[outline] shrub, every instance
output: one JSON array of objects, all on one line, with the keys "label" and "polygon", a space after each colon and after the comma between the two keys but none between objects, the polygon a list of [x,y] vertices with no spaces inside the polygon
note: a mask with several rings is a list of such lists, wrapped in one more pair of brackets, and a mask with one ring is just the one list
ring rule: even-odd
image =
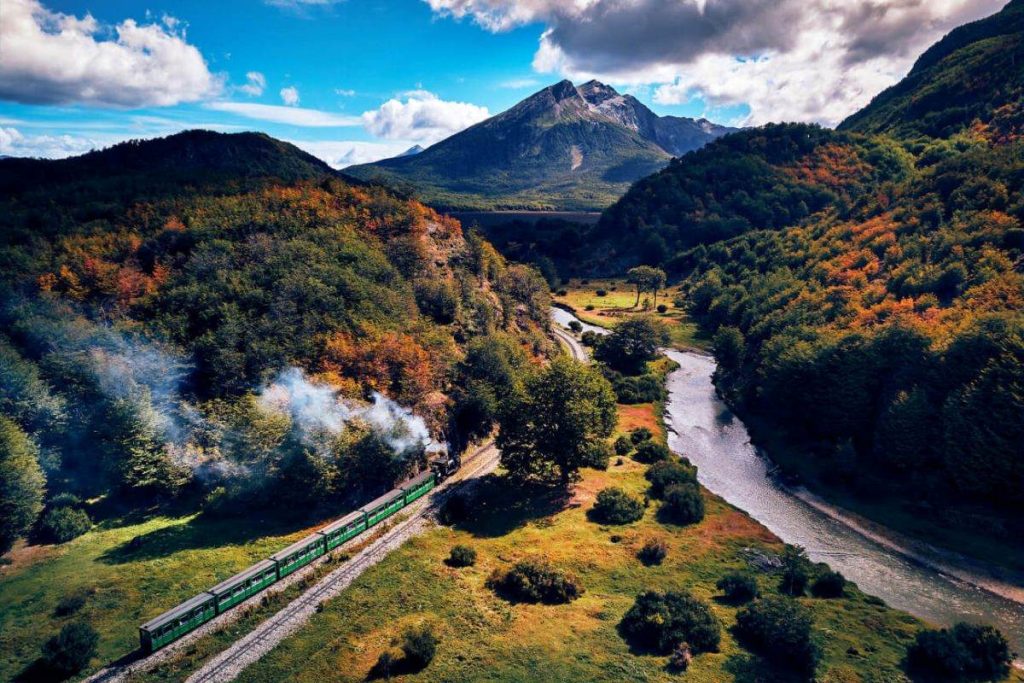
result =
[{"label": "shrub", "polygon": [[951,629],[921,631],[907,650],[907,664],[911,674],[921,679],[931,681],[979,681],[1002,680],[1008,675],[1012,659],[1006,639],[999,631],[989,626],[972,625],[960,622]]},{"label": "shrub", "polygon": [[681,461],[664,460],[655,463],[649,467],[645,475],[651,486],[650,492],[652,497],[661,499],[668,488],[675,485],[696,483],[696,468]]},{"label": "shrub", "polygon": [[650,440],[644,441],[637,445],[636,449],[632,456],[636,461],[647,464],[668,460],[672,457],[671,453],[665,445]]},{"label": "shrub", "polygon": [[71,493],[60,493],[51,498],[47,503],[47,508],[54,509],[64,507],[76,508],[82,505],[81,499],[77,496]]},{"label": "shrub", "polygon": [[659,304],[656,309],[658,313],[662,314],[666,313],[668,309],[667,305],[663,304]]},{"label": "shrub", "polygon": [[49,639],[42,647],[42,660],[47,669],[64,678],[69,677],[79,672],[88,665],[91,659],[95,656],[99,637],[97,632],[89,624],[80,622],[65,625],[57,635]]},{"label": "shrub", "polygon": [[527,560],[516,563],[508,572],[502,574],[497,572],[488,579],[488,586],[510,600],[533,603],[558,604],[567,603],[579,597],[583,591],[575,577],[556,569],[545,563],[533,560]]},{"label": "shrub", "polygon": [[643,517],[644,509],[643,503],[620,488],[616,487],[610,487],[602,490],[597,494],[596,501],[591,511],[593,517],[596,521],[608,524],[626,524],[637,521]]},{"label": "shrub", "polygon": [[739,572],[734,572],[724,576],[717,582],[716,587],[724,593],[725,600],[733,604],[742,604],[757,598],[759,594],[759,588],[755,578],[750,574]]},{"label": "shrub", "polygon": [[660,514],[665,521],[680,525],[685,525],[697,523],[703,520],[705,512],[704,502],[698,486],[694,484],[680,484],[669,487],[665,490],[663,503],[660,510]]},{"label": "shrub", "polygon": [[668,549],[667,545],[664,541],[656,539],[649,539],[640,550],[637,555],[641,562],[648,566],[657,565],[661,564],[667,555]]},{"label": "shrub", "polygon": [[470,506],[466,496],[457,493],[449,496],[443,504],[439,513],[439,518],[442,523],[450,525],[458,524],[463,521],[468,517]]},{"label": "shrub", "polygon": [[560,289],[556,291],[556,296],[563,297],[567,296],[568,291],[564,289]]},{"label": "shrub", "polygon": [[573,320],[569,322],[568,326],[571,331],[578,334],[582,332],[583,328],[582,323],[576,320]]},{"label": "shrub", "polygon": [[598,297],[603,297],[607,296],[607,291],[603,289],[599,289],[595,292]]},{"label": "shrub", "polygon": [[581,343],[585,346],[593,348],[600,342],[600,335],[593,331],[589,330],[582,333],[581,338]]},{"label": "shrub", "polygon": [[39,532],[44,539],[58,543],[65,543],[85,533],[91,528],[92,524],[88,514],[84,510],[68,507],[59,507],[46,511],[39,522]]},{"label": "shrub", "polygon": [[427,666],[435,656],[438,642],[434,632],[427,624],[419,627],[411,628],[405,631],[401,647],[405,661],[411,669],[419,670]]},{"label": "shrub", "polygon": [[86,601],[86,595],[80,591],[63,596],[58,602],[54,610],[54,615],[58,617],[63,617],[68,616],[77,612],[83,607]]},{"label": "shrub", "polygon": [[617,455],[627,455],[633,448],[632,442],[624,435],[620,435],[614,443],[614,450]]},{"label": "shrub", "polygon": [[630,405],[660,401],[665,398],[665,388],[656,376],[648,373],[637,376],[626,376],[610,370],[605,373],[612,385],[619,403]]},{"label": "shrub", "polygon": [[606,470],[610,462],[612,451],[611,447],[606,441],[594,442],[586,453],[582,465],[591,468],[601,470]]},{"label": "shrub", "polygon": [[736,634],[746,645],[768,660],[780,666],[792,669],[812,678],[821,655],[811,637],[812,621],[809,611],[795,600],[784,598],[767,598],[753,603],[737,613]]},{"label": "shrub", "polygon": [[786,546],[782,558],[782,575],[779,588],[782,593],[795,597],[804,595],[809,580],[810,568],[810,563],[806,556],[804,549],[798,546]]},{"label": "shrub", "polygon": [[447,564],[453,567],[466,567],[475,565],[477,554],[473,548],[463,545],[456,545],[451,549]]},{"label": "shrub", "polygon": [[821,574],[814,582],[811,587],[811,592],[815,597],[822,598],[840,598],[844,596],[846,581],[845,577],[841,573],[829,570]]},{"label": "shrub", "polygon": [[650,440],[653,435],[651,431],[643,426],[630,431],[630,438],[633,444],[639,444],[642,442]]},{"label": "shrub", "polygon": [[586,312],[587,311],[591,311],[595,310],[595,306],[591,304],[587,304],[585,307]]},{"label": "shrub", "polygon": [[668,653],[686,642],[695,653],[718,651],[721,626],[707,604],[685,592],[670,592],[663,594],[652,591],[646,591],[638,595],[634,604],[624,616],[620,624],[621,633],[634,644],[653,649],[661,653]]}]

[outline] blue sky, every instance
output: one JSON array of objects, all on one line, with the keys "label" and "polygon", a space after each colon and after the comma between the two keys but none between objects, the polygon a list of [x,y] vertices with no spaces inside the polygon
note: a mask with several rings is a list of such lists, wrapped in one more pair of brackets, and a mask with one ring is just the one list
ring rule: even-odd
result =
[{"label": "blue sky", "polygon": [[[568,76],[578,83],[595,76],[637,96],[658,113],[708,117],[721,122],[755,124],[770,120],[813,120],[832,125],[905,73],[918,53],[951,25],[996,11],[1002,0],[938,0],[923,8],[895,1],[891,12],[856,20],[856,5],[887,5],[883,0],[850,0],[851,14],[841,14],[826,0],[639,0],[628,4],[601,0],[253,0],[2,0],[0,7],[0,154],[64,156],[132,137],[150,137],[192,127],[261,131],[298,143],[336,166],[388,156],[416,143],[426,145],[508,107],[539,88]],[[892,45],[862,53],[860,38],[891,34]]]}]

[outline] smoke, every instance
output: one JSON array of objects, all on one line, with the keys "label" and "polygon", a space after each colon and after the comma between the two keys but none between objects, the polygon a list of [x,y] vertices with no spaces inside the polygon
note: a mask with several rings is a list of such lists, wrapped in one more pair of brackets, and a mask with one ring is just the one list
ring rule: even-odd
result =
[{"label": "smoke", "polygon": [[372,403],[366,405],[347,402],[329,385],[309,380],[301,368],[288,367],[279,374],[275,381],[259,393],[258,404],[266,410],[288,414],[302,437],[308,444],[315,446],[322,444],[325,436],[338,436],[352,422],[361,422],[369,426],[398,454],[417,448],[431,449],[431,438],[425,421],[411,410],[400,405],[378,392],[372,394]]}]

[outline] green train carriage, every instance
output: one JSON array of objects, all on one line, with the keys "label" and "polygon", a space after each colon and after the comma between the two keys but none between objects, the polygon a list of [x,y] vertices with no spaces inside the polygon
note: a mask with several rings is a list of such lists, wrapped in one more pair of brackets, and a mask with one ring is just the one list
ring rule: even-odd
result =
[{"label": "green train carriage", "polygon": [[277,563],[272,560],[263,560],[213,587],[208,591],[216,600],[216,610],[218,615],[279,580],[279,576]]},{"label": "green train carriage", "polygon": [[237,574],[140,626],[140,644],[144,652],[152,652],[170,643],[299,569],[308,565],[331,550],[343,544],[396,513],[434,489],[438,482],[457,468],[459,461],[448,458],[441,467],[423,472],[402,486],[387,493],[358,510],[353,512]]}]

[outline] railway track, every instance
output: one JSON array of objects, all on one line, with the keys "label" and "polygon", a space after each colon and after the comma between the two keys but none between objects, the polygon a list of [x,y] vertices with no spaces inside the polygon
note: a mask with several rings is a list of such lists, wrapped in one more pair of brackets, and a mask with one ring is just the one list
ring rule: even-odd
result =
[{"label": "railway track", "polygon": [[574,359],[578,361],[584,362],[588,360],[588,355],[586,350],[578,340],[570,333],[561,328],[557,323],[553,323],[551,329],[554,335],[568,350]]},{"label": "railway track", "polygon": [[[261,658],[308,621],[323,602],[337,596],[366,570],[379,562],[410,538],[425,530],[442,503],[455,491],[464,491],[473,486],[478,478],[494,470],[499,463],[499,454],[492,441],[480,447],[464,462],[462,470],[442,484],[429,496],[407,508],[411,514],[376,538],[343,565],[325,576],[312,587],[205,664],[187,679],[188,683],[195,683],[233,680],[248,666]],[[91,683],[115,683],[127,680],[131,674],[144,672],[161,663],[170,660],[188,644],[228,623],[218,618],[183,639],[147,657],[122,665],[115,665],[99,671],[87,680]],[[294,580],[298,580],[307,572],[298,572]],[[223,616],[227,617],[240,612],[236,609]]]}]

